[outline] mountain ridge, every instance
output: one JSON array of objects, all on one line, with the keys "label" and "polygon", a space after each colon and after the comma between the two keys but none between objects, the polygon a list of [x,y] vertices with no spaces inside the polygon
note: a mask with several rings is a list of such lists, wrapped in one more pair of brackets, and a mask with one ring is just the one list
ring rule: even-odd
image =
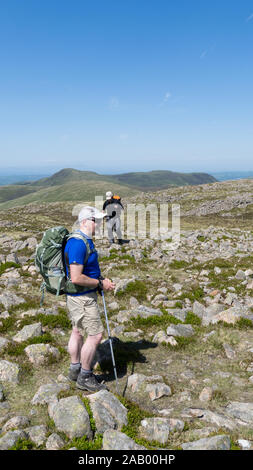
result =
[{"label": "mountain ridge", "polygon": [[192,173],[188,174],[180,173],[164,170],[155,170],[148,172],[132,172],[115,175],[101,175],[95,172],[78,170],[71,168],[65,168],[48,177],[45,177],[35,181],[0,187],[0,207],[4,209],[19,205],[27,204],[31,202],[42,201],[52,202],[63,201],[93,200],[98,195],[103,195],[109,190],[115,193],[120,192],[121,196],[128,195],[130,190],[133,196],[141,192],[162,190],[174,187],[204,184],[216,182],[214,177],[205,173]]}]

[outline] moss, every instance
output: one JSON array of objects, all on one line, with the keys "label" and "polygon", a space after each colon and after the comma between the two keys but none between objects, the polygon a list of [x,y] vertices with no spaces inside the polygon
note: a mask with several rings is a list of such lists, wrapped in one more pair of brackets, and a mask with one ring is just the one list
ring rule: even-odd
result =
[{"label": "moss", "polygon": [[192,312],[188,312],[186,316],[185,323],[188,324],[200,326],[202,323],[200,318]]},{"label": "moss", "polygon": [[186,298],[187,298],[193,302],[196,300],[199,300],[203,298],[205,294],[202,288],[196,288],[191,291],[183,293],[178,297],[178,299],[183,300]]},{"label": "moss", "polygon": [[183,307],[183,306],[182,302],[178,301],[175,303],[175,308],[177,308],[182,309]]},{"label": "moss", "polygon": [[98,433],[93,441],[88,440],[87,436],[83,436],[79,438],[75,438],[70,441],[63,449],[63,450],[67,450],[73,447],[76,447],[78,451],[79,450],[100,450],[102,449],[102,445],[103,435]]},{"label": "moss", "polygon": [[30,299],[26,301],[17,305],[15,305],[11,306],[8,310],[10,314],[14,313],[20,310],[25,311],[38,308],[39,302],[39,301],[34,299]]},{"label": "moss", "polygon": [[139,280],[135,280],[137,281],[130,282],[127,286],[124,291],[120,291],[116,294],[119,298],[120,297],[127,295],[132,295],[136,297],[138,301],[142,302],[140,301],[146,300],[147,295],[148,291],[147,283],[143,281]]},{"label": "moss", "polygon": [[36,448],[36,446],[31,440],[27,439],[23,439],[19,438],[14,446],[8,449],[11,450],[31,450]]},{"label": "moss", "polygon": [[250,328],[253,328],[253,322],[250,320],[245,318],[241,318],[234,324],[221,321],[218,322],[218,325],[220,325],[226,328],[241,329],[243,330],[244,329],[246,330]]},{"label": "moss", "polygon": [[127,419],[128,417],[128,424],[123,426],[121,430],[125,434],[132,439],[139,445],[143,446],[148,449],[167,448],[167,444],[164,445],[159,442],[155,441],[149,441],[139,436],[139,428],[141,424],[141,421],[145,419],[154,417],[153,414],[140,408],[137,404],[132,402],[124,397],[118,396],[118,398],[125,407],[127,408],[128,412]]},{"label": "moss", "polygon": [[35,344],[39,344],[43,343],[45,344],[50,343],[54,343],[54,340],[50,333],[45,333],[45,334],[30,339],[21,343],[9,343],[5,349],[5,353],[8,355],[12,356],[16,356],[25,355],[24,349],[29,345]]},{"label": "moss", "polygon": [[181,260],[175,260],[171,263],[170,263],[169,267],[172,269],[181,269],[189,266],[189,263],[185,262],[187,261]]},{"label": "moss", "polygon": [[161,316],[155,315],[149,316],[151,317],[144,318],[139,315],[135,318],[131,318],[130,323],[129,329],[135,328],[133,329],[156,326],[161,326],[165,327],[172,323],[173,324],[182,324],[182,321],[171,315],[164,308],[160,308],[163,314]]},{"label": "moss", "polygon": [[91,428],[91,429],[95,434],[96,428],[95,421],[93,415],[88,398],[86,398],[83,396],[81,396],[81,399],[84,404],[89,416]]},{"label": "moss", "polygon": [[71,322],[68,317],[66,312],[63,308],[59,313],[58,315],[51,315],[53,314],[46,315],[42,313],[37,314],[35,317],[23,319],[21,323],[20,321],[20,326],[24,326],[35,322],[41,322],[42,326],[47,326],[52,328],[56,328],[71,329]]},{"label": "moss", "polygon": [[1,319],[2,326],[1,324],[0,329],[0,333],[6,333],[12,331],[13,328],[16,322],[16,320],[15,316],[10,316],[10,317],[3,319]]},{"label": "moss", "polygon": [[22,265],[12,262],[8,262],[0,264],[0,277],[7,269],[12,268],[20,268],[21,266]]},{"label": "moss", "polygon": [[204,242],[208,239],[204,236],[199,235],[198,237],[197,235],[197,239],[202,242]]},{"label": "moss", "polygon": [[175,346],[171,345],[170,343],[162,342],[161,344],[165,347],[169,349],[174,351],[179,350],[185,349],[196,343],[196,339],[192,337],[175,337],[175,341],[176,340],[178,344]]}]

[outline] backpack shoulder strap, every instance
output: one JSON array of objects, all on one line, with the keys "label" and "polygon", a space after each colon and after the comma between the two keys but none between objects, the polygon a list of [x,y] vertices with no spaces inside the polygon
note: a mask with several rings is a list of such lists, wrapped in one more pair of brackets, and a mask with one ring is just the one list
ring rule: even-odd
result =
[{"label": "backpack shoulder strap", "polygon": [[92,253],[96,252],[96,250],[95,248],[91,249],[88,241],[86,237],[81,234],[80,232],[76,231],[77,232],[73,232],[67,235],[67,241],[72,238],[79,239],[83,241],[85,243],[86,247],[86,254],[84,262],[84,266],[86,264],[89,257]]}]

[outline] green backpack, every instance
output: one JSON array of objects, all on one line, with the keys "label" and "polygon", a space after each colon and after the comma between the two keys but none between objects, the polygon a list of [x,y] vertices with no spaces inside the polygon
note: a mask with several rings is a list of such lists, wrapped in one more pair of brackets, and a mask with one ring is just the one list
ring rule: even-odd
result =
[{"label": "green backpack", "polygon": [[42,240],[36,247],[35,264],[44,280],[41,285],[42,296],[41,301],[41,306],[44,299],[44,293],[45,289],[52,294],[56,295],[81,293],[85,293],[89,289],[83,286],[80,286],[71,282],[70,278],[67,277],[64,259],[64,249],[67,242],[70,238],[74,238],[83,240],[86,246],[86,256],[84,262],[85,265],[91,253],[96,252],[96,249],[91,249],[87,239],[78,231],[71,233],[63,226],[58,226],[45,231]]}]

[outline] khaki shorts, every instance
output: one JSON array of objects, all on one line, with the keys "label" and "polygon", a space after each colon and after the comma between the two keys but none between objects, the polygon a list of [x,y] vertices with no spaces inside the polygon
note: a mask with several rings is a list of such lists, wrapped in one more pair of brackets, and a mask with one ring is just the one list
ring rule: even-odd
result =
[{"label": "khaki shorts", "polygon": [[85,332],[89,335],[96,335],[103,332],[103,326],[100,315],[97,303],[97,292],[91,292],[85,295],[77,296],[73,296],[67,295],[67,306],[69,314],[69,317],[72,323],[72,326],[77,328],[83,336]]}]

